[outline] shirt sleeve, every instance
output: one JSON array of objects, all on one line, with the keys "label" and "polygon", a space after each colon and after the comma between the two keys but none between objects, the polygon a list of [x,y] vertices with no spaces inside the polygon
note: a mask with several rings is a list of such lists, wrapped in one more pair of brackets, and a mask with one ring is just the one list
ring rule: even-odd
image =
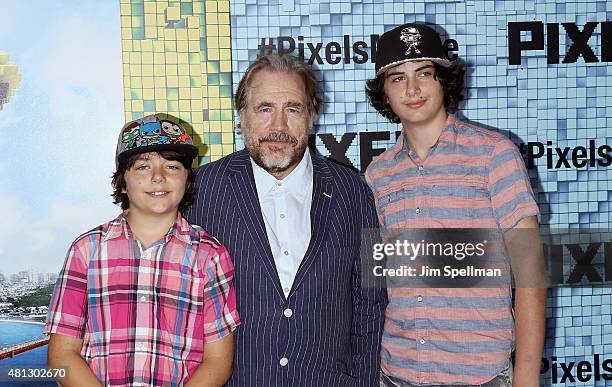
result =
[{"label": "shirt sleeve", "polygon": [[488,182],[493,211],[499,226],[503,229],[510,229],[523,219],[530,216],[539,216],[539,210],[530,184],[528,175],[522,158],[516,146],[510,140],[503,140],[496,143],[489,165]]},{"label": "shirt sleeve", "polygon": [[49,307],[46,324],[43,330],[47,334],[52,333],[56,333],[77,338],[83,338],[85,333],[88,303],[87,302],[87,277],[88,263],[87,254],[83,254],[87,243],[87,238],[83,238],[73,243],[68,252],[62,269],[57,280],[52,296]]},{"label": "shirt sleeve", "polygon": [[384,228],[385,226],[384,222],[384,218],[381,213],[379,209],[380,209],[380,196],[374,185],[374,177],[372,176],[374,167],[373,168],[372,164],[366,169],[365,176],[365,180],[367,184],[372,192],[378,220],[380,226]]},{"label": "shirt sleeve", "polygon": [[240,324],[240,319],[237,310],[237,306],[235,290],[233,282],[234,268],[227,249],[221,245],[209,261],[205,269],[205,274],[208,279],[208,283],[204,290],[204,339],[205,343],[213,342],[222,338],[235,330]]}]

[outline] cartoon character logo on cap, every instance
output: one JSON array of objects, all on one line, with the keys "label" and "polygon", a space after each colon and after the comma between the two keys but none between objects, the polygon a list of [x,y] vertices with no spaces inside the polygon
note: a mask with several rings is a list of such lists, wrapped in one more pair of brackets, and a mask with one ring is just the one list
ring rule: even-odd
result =
[{"label": "cartoon character logo on cap", "polygon": [[188,141],[189,137],[182,128],[178,125],[172,122],[164,120],[159,121],[164,135],[167,135],[170,139],[170,143],[177,144],[184,143]]},{"label": "cartoon character logo on cap", "polygon": [[410,26],[411,27],[404,28],[401,32],[400,40],[405,43],[408,48],[404,55],[409,55],[412,50],[416,54],[420,54],[421,52],[417,47],[421,42],[421,35],[417,28]]},{"label": "cartoon character logo on cap", "polygon": [[137,147],[141,145],[139,125],[138,123],[133,123],[124,129],[122,136],[122,142],[126,144],[125,149],[131,149]]},{"label": "cartoon character logo on cap", "polygon": [[168,142],[168,137],[164,134],[161,126],[159,120],[154,122],[150,122],[140,125],[140,136],[144,144],[151,145],[164,144]]}]

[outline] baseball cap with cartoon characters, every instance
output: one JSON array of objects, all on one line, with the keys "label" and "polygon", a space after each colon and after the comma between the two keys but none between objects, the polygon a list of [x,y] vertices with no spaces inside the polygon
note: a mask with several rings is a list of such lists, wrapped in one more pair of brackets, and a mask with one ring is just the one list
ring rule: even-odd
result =
[{"label": "baseball cap with cartoon characters", "polygon": [[424,61],[428,60],[438,64],[444,67],[449,67],[453,64],[447,57],[443,49],[440,35],[432,28],[424,24],[408,23],[397,27],[382,34],[377,43],[376,60],[375,71],[377,76],[385,72],[388,68],[393,67],[408,61]]},{"label": "baseball cap with cartoon characters", "polygon": [[118,168],[120,162],[124,161],[131,156],[142,153],[164,151],[175,151],[193,159],[198,155],[198,149],[193,144],[192,139],[184,127],[180,123],[178,119],[167,114],[157,113],[129,122],[123,126],[119,135],[116,152],[116,167]]}]

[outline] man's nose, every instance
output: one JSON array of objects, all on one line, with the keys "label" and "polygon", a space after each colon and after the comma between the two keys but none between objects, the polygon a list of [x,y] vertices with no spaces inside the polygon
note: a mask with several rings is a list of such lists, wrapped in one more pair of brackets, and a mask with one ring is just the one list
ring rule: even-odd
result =
[{"label": "man's nose", "polygon": [[283,132],[287,130],[288,126],[287,115],[285,111],[281,110],[274,113],[272,125],[272,129]]},{"label": "man's nose", "polygon": [[410,78],[408,78],[406,84],[405,94],[409,97],[419,96],[421,92],[420,88],[416,79]]}]

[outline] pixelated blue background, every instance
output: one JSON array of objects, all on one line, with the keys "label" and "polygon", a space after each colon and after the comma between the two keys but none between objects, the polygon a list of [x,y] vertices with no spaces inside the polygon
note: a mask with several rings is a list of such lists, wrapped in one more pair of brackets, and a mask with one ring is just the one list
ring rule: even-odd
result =
[{"label": "pixelated blue background", "polygon": [[[607,63],[585,63],[582,57],[574,64],[547,64],[546,50],[523,52],[522,65],[508,65],[507,22],[538,21],[545,23],[574,22],[581,30],[586,22],[602,22],[612,18],[612,1],[496,1],[492,0],[464,1],[351,1],[233,0],[231,4],[232,44],[234,87],[251,60],[256,57],[261,38],[275,38],[279,36],[304,37],[303,41],[312,43],[336,41],[342,45],[343,35],[349,34],[351,43],[361,39],[369,44],[371,34],[380,34],[400,24],[417,21],[437,24],[459,43],[459,55],[468,65],[468,94],[460,111],[470,120],[509,132],[515,141],[552,141],[555,147],[588,146],[588,139],[596,139],[597,146],[612,143],[612,67]],[[548,302],[546,357],[556,356],[559,362],[593,361],[592,355],[598,353],[603,359],[612,357],[611,288],[563,288],[552,290]],[[612,198],[612,169],[601,167],[548,171],[543,157],[529,173],[542,211],[542,223],[553,228],[610,228],[612,218],[609,203]],[[327,104],[324,114],[316,124],[316,133],[332,133],[339,140],[345,132],[378,131],[395,131],[400,127],[387,122],[368,105],[364,91],[364,81],[373,75],[374,64],[369,60],[364,64],[317,65],[325,87]],[[601,28],[599,24],[588,42],[598,59],[601,51]],[[353,165],[359,168],[359,139],[357,135],[347,154]],[[559,36],[561,60],[572,42],[561,26]],[[316,147],[324,156],[330,153],[319,140]],[[392,142],[377,142],[376,147],[388,147]],[[572,385],[605,385],[591,381]],[[543,385],[552,385],[549,372]],[[242,140],[237,137],[237,148],[242,148]]]}]

